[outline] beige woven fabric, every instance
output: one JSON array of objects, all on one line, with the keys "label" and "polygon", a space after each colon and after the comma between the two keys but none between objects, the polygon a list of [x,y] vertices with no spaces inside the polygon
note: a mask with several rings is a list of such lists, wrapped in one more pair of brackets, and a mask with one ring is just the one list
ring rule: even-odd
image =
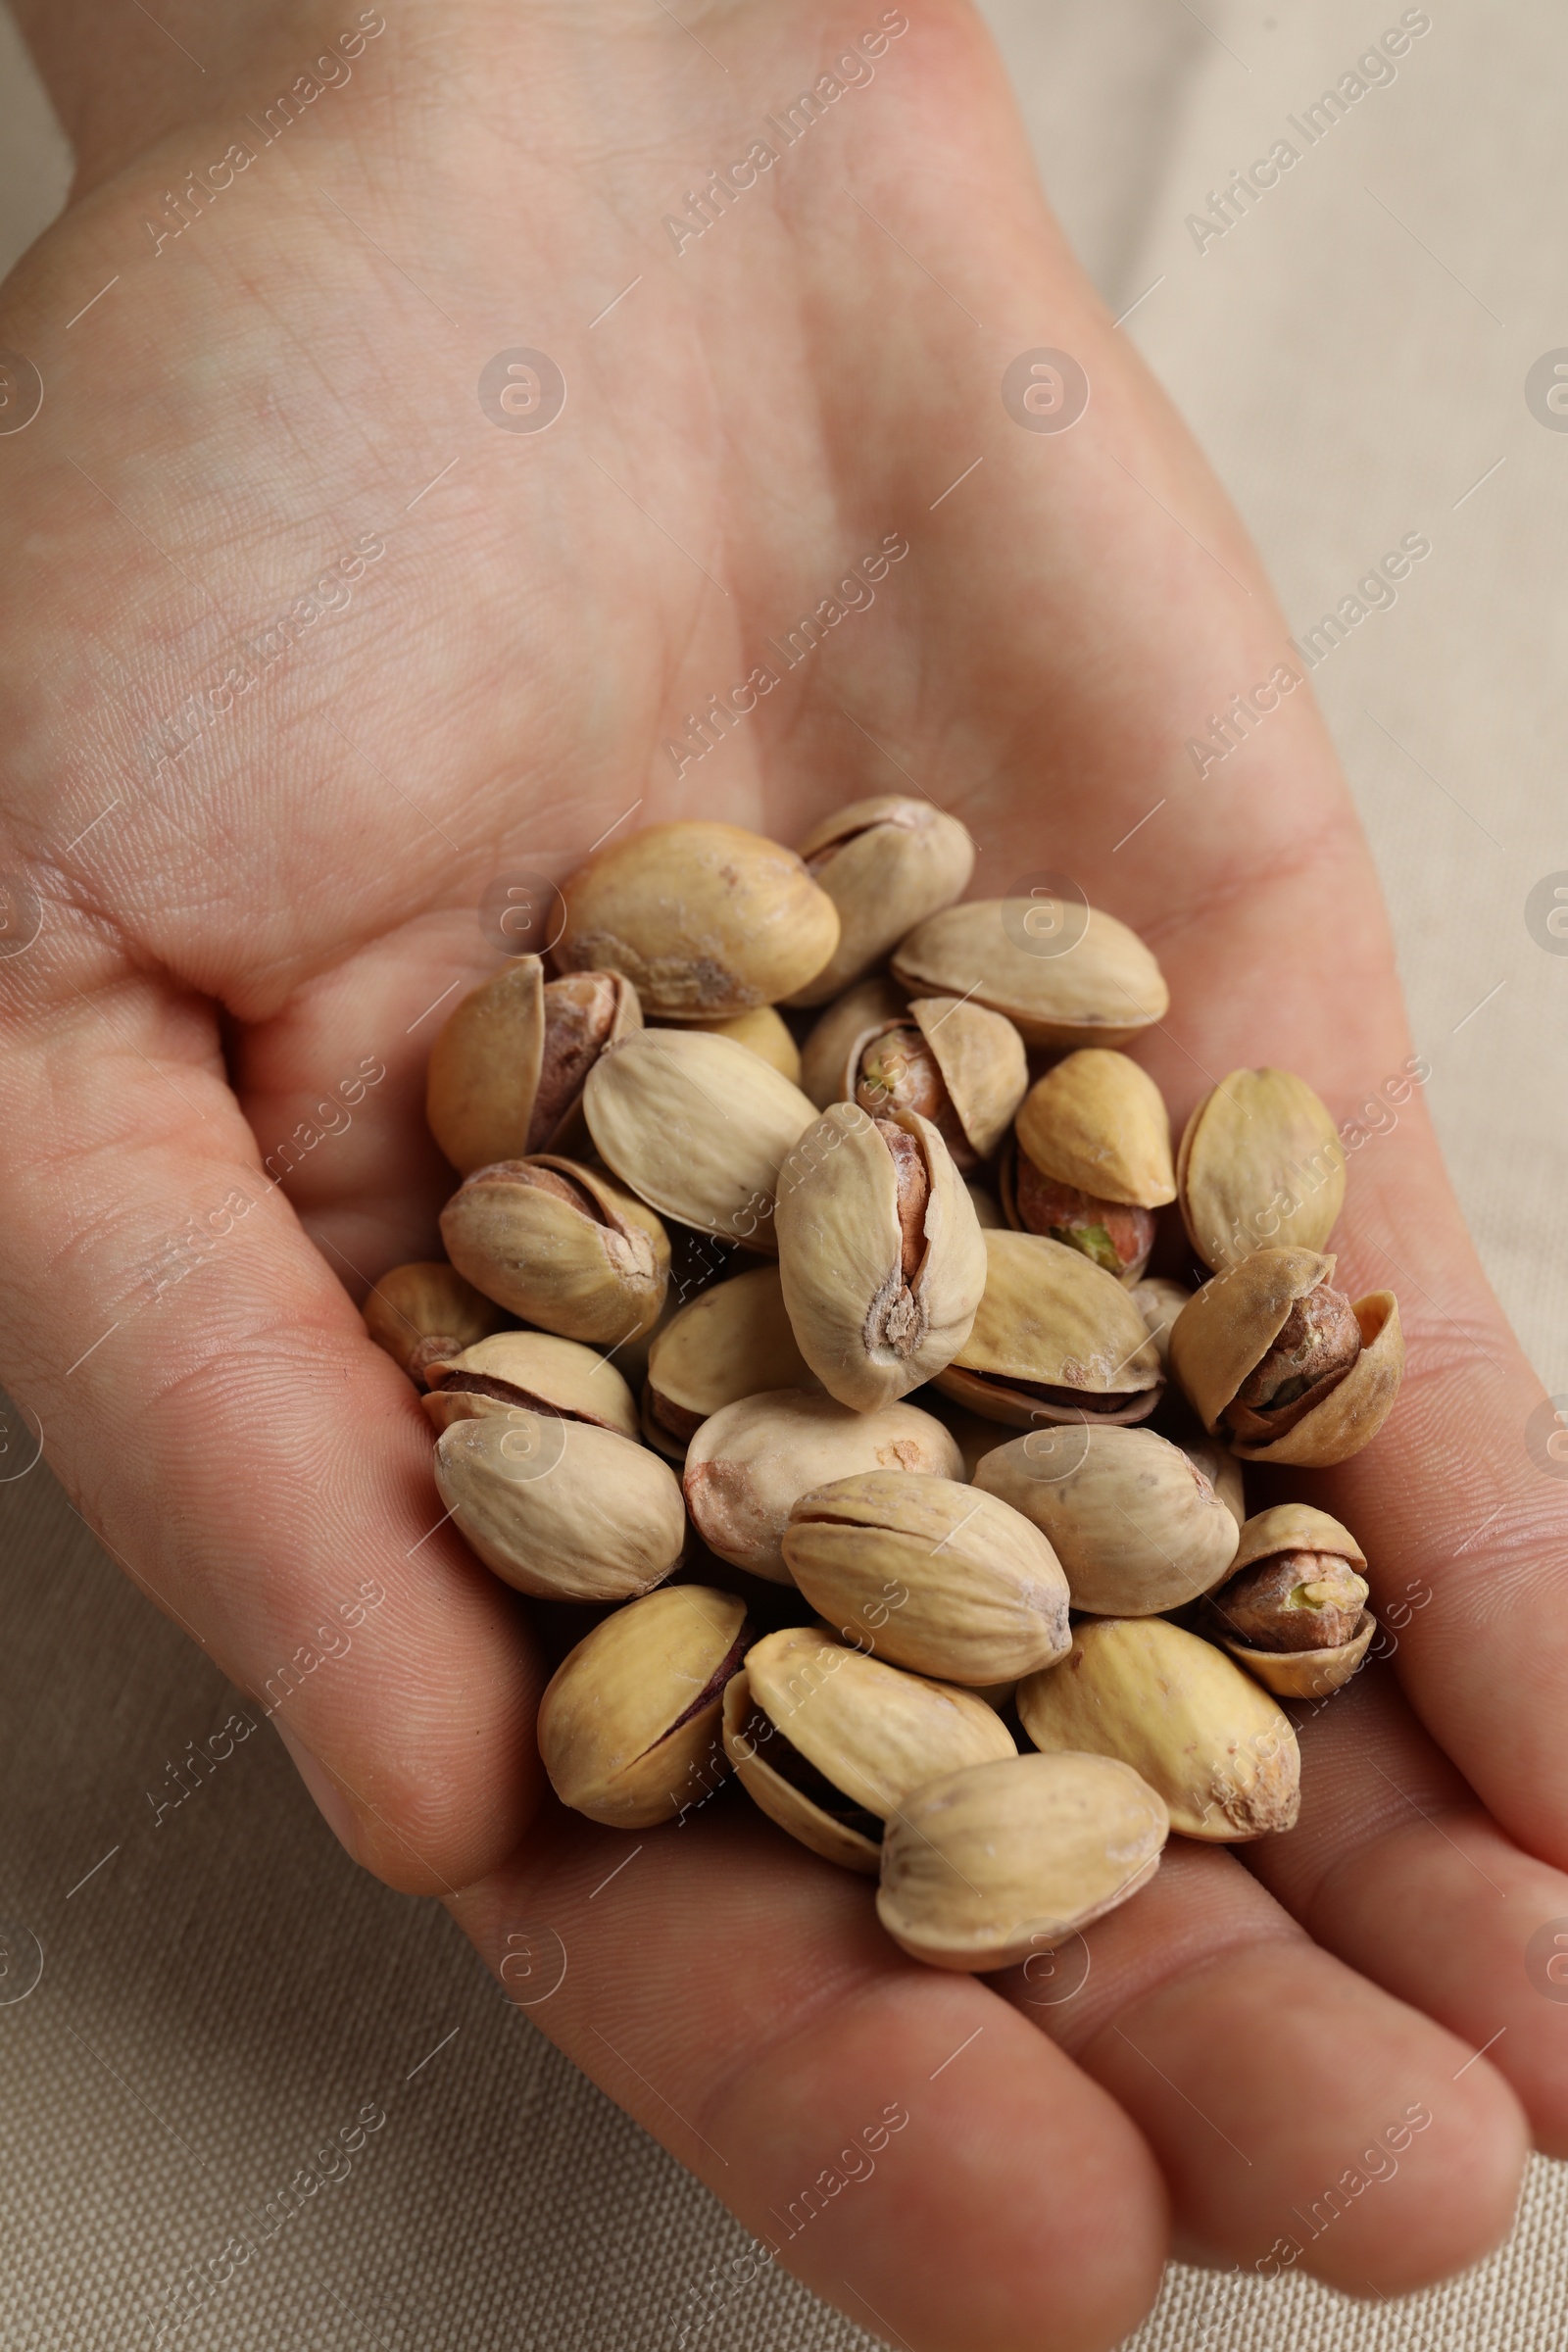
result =
[{"label": "beige woven fabric", "polygon": [[[651,2352],[673,2342],[712,2266],[744,2242],[713,2200],[566,2064],[497,1992],[440,1910],[386,1893],[342,1860],[269,1733],[249,1737],[179,1803],[173,1769],[240,1701],[118,1574],[41,1470],[0,1484],[0,1755],[9,1794],[0,1891],[0,2103],[6,2145],[0,2347],[112,2352],[151,2342],[187,2271],[248,2241],[256,2249],[163,2339],[202,2352],[439,2351]],[[1402,9],[1314,0],[1311,9],[1186,0],[992,0],[1054,196],[1107,297],[1149,353],[1250,517],[1302,631],[1407,532],[1432,541],[1392,609],[1371,612],[1316,671],[1386,876],[1437,1120],[1494,1278],[1548,1387],[1568,1391],[1568,1216],[1558,1176],[1568,1133],[1560,1072],[1568,965],[1526,927],[1531,888],[1568,863],[1554,601],[1568,445],[1526,408],[1526,370],[1567,336],[1554,229],[1568,22],[1549,0],[1518,0],[1508,13],[1436,0],[1393,85],[1370,88],[1250,213],[1200,247],[1186,219],[1344,73]],[[1271,2288],[1174,2269],[1137,2352],[1540,2351],[1568,2339],[1568,2176],[1538,2163],[1512,2243],[1470,2278],[1403,2302],[1356,2306],[1294,2277]],[[22,248],[61,201],[63,152],[0,20],[0,263]],[[871,2341],[776,2272],[731,2302],[700,2338],[710,2352],[822,2352]]]}]

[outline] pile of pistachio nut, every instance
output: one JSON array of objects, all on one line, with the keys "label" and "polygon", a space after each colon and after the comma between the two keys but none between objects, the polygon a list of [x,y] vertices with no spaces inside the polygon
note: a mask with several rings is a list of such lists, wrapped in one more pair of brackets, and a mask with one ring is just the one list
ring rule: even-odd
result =
[{"label": "pile of pistachio nut", "polygon": [[[1374,1635],[1362,1550],[1336,1518],[1296,1500],[1247,1513],[1244,1465],[1334,1465],[1367,1445],[1392,1407],[1403,1362],[1395,1298],[1344,1296],[1325,1249],[1343,1200],[1346,1157],[1332,1118],[1304,1081],[1279,1069],[1234,1071],[1198,1103],[1174,1153],[1162,1097],[1124,1048],[1166,1013],[1167,988],[1148,948],[1111,915],[1049,894],[960,904],[974,858],[964,828],[926,802],[888,796],[850,806],[791,850],[722,822],[662,823],[607,847],[562,888],[545,956],[519,955],[458,1004],[431,1053],[427,1119],[462,1180],[440,1218],[446,1261],[394,1268],[366,1303],[368,1330],[425,1393],[439,1494],[477,1558],[518,1591],[580,1610],[537,1718],[542,1762],[563,1803],[625,1830],[688,1822],[733,1772],[748,1799],[817,1856],[879,1880],[877,1915],[905,1952],[952,1970],[1001,1969],[1054,1946],[1135,1892],[1156,1868],[1168,1835],[1234,1842],[1290,1830],[1298,1812],[1299,1746],[1280,1699],[1320,1699],[1353,1674]],[[1197,1287],[1145,1272],[1157,1238]]]}]

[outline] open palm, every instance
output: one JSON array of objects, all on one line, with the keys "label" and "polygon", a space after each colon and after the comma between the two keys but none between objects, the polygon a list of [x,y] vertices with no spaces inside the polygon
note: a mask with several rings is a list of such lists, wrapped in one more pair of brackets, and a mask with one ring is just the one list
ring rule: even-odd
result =
[{"label": "open palm", "polygon": [[[1375,877],[1304,684],[1202,777],[1186,742],[1291,656],[1253,555],[1212,479],[1059,243],[984,35],[957,0],[881,12],[808,0],[710,8],[689,34],[660,8],[414,5],[273,129],[265,112],[341,30],[312,10],[232,32],[194,108],[163,90],[151,146],[83,135],[88,188],[7,286],[0,340],[39,368],[45,405],[0,446],[6,959],[1,960],[4,1370],[74,1497],[142,1587],[258,1692],[351,1851],[397,1886],[441,1894],[528,2013],[810,2282],[869,2328],[931,2352],[1108,2346],[1141,2316],[1167,2251],[1390,2293],[1475,2257],[1506,2229],[1526,2139],[1568,2152],[1568,2048],[1526,1960],[1534,1932],[1568,1915],[1568,1775],[1557,1735],[1568,1614],[1554,1572],[1566,1498],[1524,1436],[1541,1397],[1464,1239],[1420,1102]],[[485,894],[516,877],[563,876],[613,826],[716,815],[791,841],[839,802],[910,788],[960,814],[979,846],[978,890],[1061,874],[1147,936],[1171,981],[1172,1013],[1138,1049],[1180,1117],[1229,1068],[1268,1060],[1301,1071],[1343,1120],[1380,1100],[1379,1134],[1352,1155],[1339,1279],[1400,1294],[1412,1370],[1379,1445],[1312,1489],[1357,1531],[1397,1651],[1304,1726],[1301,1827],[1245,1857],[1174,1842],[1153,1885],[1089,1934],[1086,1981],[948,1980],[900,1959],[864,1897],[728,1798],[643,1843],[560,1813],[531,1750],[541,1669],[525,1609],[437,1522],[424,1416],[352,1304],[388,1264],[428,1251],[451,1176],[422,1129],[422,1061],[446,1006],[501,960]],[[1091,392],[1071,429],[1012,393],[1011,363],[1041,349],[1072,355]],[[681,224],[707,178],[760,141],[776,156]],[[214,195],[163,201],[238,143],[252,155]],[[786,144],[779,110],[825,74],[838,90]]]}]

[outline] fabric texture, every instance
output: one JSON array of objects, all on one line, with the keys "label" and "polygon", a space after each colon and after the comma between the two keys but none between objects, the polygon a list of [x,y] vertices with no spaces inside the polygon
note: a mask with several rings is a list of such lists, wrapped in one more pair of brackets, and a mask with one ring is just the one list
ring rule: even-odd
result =
[{"label": "fabric texture", "polygon": [[[0,1866],[0,2099],[7,2148],[0,2334],[6,2352],[116,2352],[160,2341],[201,2351],[659,2351],[711,2308],[688,2340],[712,2352],[841,2352],[875,2341],[774,2271],[716,2308],[701,2298],[745,2236],[701,2186],[584,2080],[497,1989],[441,1910],[385,1891],[343,1859],[264,1724],[202,1774],[181,1760],[250,1707],[135,1591],[59,1494],[14,1411],[0,1434],[0,1752],[9,1798]],[[1406,11],[1317,0],[1311,10],[1186,0],[991,0],[1051,193],[1109,303],[1175,398],[1250,522],[1299,633],[1311,629],[1405,533],[1431,540],[1392,605],[1355,621],[1313,669],[1385,875],[1437,1124],[1494,1281],[1548,1388],[1568,1387],[1563,959],[1526,909],[1534,887],[1568,862],[1559,802],[1568,725],[1553,690],[1563,608],[1554,598],[1568,445],[1525,400],[1527,370],[1565,336],[1554,231],[1568,20],[1543,0],[1500,12],[1436,0],[1391,82],[1356,74],[1356,59]],[[1536,2351],[1566,2340],[1568,2173],[1537,2161],[1511,2243],[1470,2276],[1419,2296],[1358,2305],[1298,2277],[1245,2281],[1174,2267],[1136,2352]],[[9,264],[64,198],[65,151],[6,21],[0,19],[0,262]],[[1284,137],[1299,158],[1228,221],[1209,194]],[[1286,126],[1348,75],[1363,84],[1313,141]]]}]

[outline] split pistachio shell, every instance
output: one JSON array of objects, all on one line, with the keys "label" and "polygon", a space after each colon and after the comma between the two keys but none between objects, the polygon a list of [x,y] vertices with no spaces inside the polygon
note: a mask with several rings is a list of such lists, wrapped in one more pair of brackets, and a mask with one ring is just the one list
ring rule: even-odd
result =
[{"label": "split pistachio shell", "polygon": [[669,1265],[668,1243],[657,1216],[601,1171],[556,1155],[538,1154],[474,1170],[441,1212],[442,1237],[452,1261],[475,1287],[530,1323],[560,1336],[611,1347],[653,1327],[663,1304]]},{"label": "split pistachio shell", "polygon": [[[1347,1683],[1361,1664],[1377,1628],[1375,1619],[1364,1608],[1352,1634],[1344,1643],[1287,1651],[1259,1649],[1225,1628],[1222,1592],[1214,1594],[1215,1628],[1232,1657],[1278,1696],[1323,1697]],[[1226,1586],[1245,1572],[1286,1552],[1305,1551],[1343,1560],[1353,1573],[1365,1571],[1366,1557],[1348,1530],[1327,1512],[1297,1502],[1270,1507],[1246,1521],[1237,1553],[1227,1574]]]},{"label": "split pistachio shell", "polygon": [[963,826],[926,801],[889,794],[852,804],[814,828],[800,846],[800,855],[839,910],[840,934],[837,948],[821,970],[789,1001],[803,1007],[824,1004],[871,970],[906,934],[929,916],[961,897],[973,870],[975,848]]},{"label": "split pistachio shell", "polygon": [[923,1166],[927,1192],[918,1231],[923,1246],[912,1272],[906,1272],[905,1230],[901,1223],[899,1170],[880,1124],[855,1103],[836,1103],[805,1131],[780,1167],[775,1220],[784,1298],[802,1354],[833,1397],[858,1410],[871,1410],[906,1394],[949,1363],[969,1333],[985,1280],[984,1240],[966,1191],[936,1126],[912,1111],[891,1110],[886,1121],[912,1141]]},{"label": "split pistachio shell", "polygon": [[859,1413],[821,1393],[790,1389],[746,1396],[717,1410],[692,1437],[685,1458],[683,1486],[688,1510],[699,1535],[719,1557],[776,1584],[792,1583],[781,1543],[792,1507],[802,1494],[856,1472],[885,1468],[956,1480],[962,1473],[958,1446],[940,1420],[906,1401]]},{"label": "split pistachio shell", "polygon": [[1358,1570],[1366,1569],[1366,1556],[1348,1530],[1333,1516],[1314,1506],[1294,1502],[1273,1506],[1249,1518],[1242,1530],[1239,1545],[1229,1573],[1233,1575],[1287,1550],[1307,1550],[1345,1559]]},{"label": "split pistachio shell", "polygon": [[507,1331],[482,1340],[467,1348],[432,1360],[424,1370],[429,1392],[421,1401],[438,1432],[461,1418],[505,1417],[515,1406],[589,1422],[635,1439],[638,1433],[637,1404],[616,1365],[582,1344],[537,1331]]},{"label": "split pistachio shell", "polygon": [[1085,1048],[1069,1054],[1030,1088],[1016,1116],[1018,1146],[1045,1176],[1102,1200],[1152,1209],[1176,1199],[1168,1115],[1154,1080],[1125,1054],[1101,1048]]},{"label": "split pistachio shell", "polygon": [[[1170,1365],[1175,1378],[1211,1436],[1219,1429],[1221,1415],[1281,1332],[1296,1302],[1333,1277],[1335,1257],[1304,1250],[1261,1250],[1204,1285],[1183,1310],[1170,1334]],[[1346,1460],[1371,1441],[1391,1410],[1403,1370],[1403,1347],[1396,1298],[1384,1291],[1351,1302],[1363,1345],[1351,1369],[1289,1430],[1265,1446],[1231,1440],[1231,1449],[1242,1459],[1314,1468]]]},{"label": "split pistachio shell", "polygon": [[598,1054],[642,1026],[636,992],[619,973],[586,973],[568,983],[545,983],[540,957],[526,955],[464,998],[437,1037],[429,1058],[426,1099],[427,1122],[442,1152],[462,1173],[536,1151],[559,1148],[575,1124],[586,1070]]},{"label": "split pistachio shell", "polygon": [[1157,1400],[1163,1379],[1158,1353],[1126,1287],[1079,1251],[1049,1238],[1008,1231],[986,1231],[982,1237],[988,1263],[984,1293],[968,1337],[936,1382],[946,1395],[992,1418],[1021,1427],[1084,1418],[1129,1422],[1145,1419]]},{"label": "split pistachio shell", "polygon": [[444,1261],[415,1261],[392,1268],[368,1292],[362,1310],[368,1333],[414,1380],[421,1379],[425,1363],[437,1356],[453,1354],[502,1326],[506,1313]]},{"label": "split pistachio shell", "polygon": [[[1003,1141],[1028,1086],[1027,1057],[1018,1030],[1005,1016],[951,997],[923,997],[909,1003],[906,1018],[918,1028],[935,1061],[963,1134],[977,1159],[989,1159]],[[897,1022],[881,1023],[852,1044],[840,1099],[853,1099],[859,1056],[872,1038]]]},{"label": "split pistachio shell", "polygon": [[729,1038],[753,1052],[797,1087],[801,1082],[801,1055],[791,1032],[773,1005],[760,1005],[742,1013],[721,1018],[704,1018],[688,1025]]},{"label": "split pistachio shell", "polygon": [[1108,1754],[1131,1766],[1165,1802],[1172,1831],[1205,1841],[1237,1842],[1292,1828],[1299,1809],[1299,1755],[1294,1730],[1280,1710],[1220,1649],[1159,1617],[1099,1620],[1077,1626],[1070,1654],[1058,1665],[1020,1684],[1016,1704],[1025,1729],[1041,1750]]},{"label": "split pistachio shell", "polygon": [[724,1687],[739,1667],[746,1642],[745,1604],[734,1595],[703,1586],[683,1585],[652,1592],[615,1611],[578,1642],[553,1676],[540,1702],[537,1725],[540,1755],[560,1800],[595,1821],[620,1828],[644,1828],[678,1819],[685,1808],[703,1801],[729,1772],[720,1730]]},{"label": "split pistachio shell", "polygon": [[763,1264],[720,1282],[683,1304],[656,1336],[648,1359],[649,1407],[667,1435],[678,1440],[683,1455],[687,1442],[710,1416],[742,1398],[780,1389],[814,1389],[818,1384],[800,1353],[788,1316],[777,1267]]},{"label": "split pistachio shell", "polygon": [[1045,1535],[1064,1570],[1074,1609],[1109,1617],[1147,1616],[1173,1609],[1217,1586],[1230,1571],[1238,1540],[1238,1524],[1201,1471],[1180,1447],[1148,1429],[1082,1424],[1038,1429],[1003,1445],[983,1457],[974,1473],[975,1488],[1004,1500]]},{"label": "split pistachio shell", "polygon": [[890,1825],[882,1849],[878,1918],[903,1950],[929,1964],[975,1973],[1014,1966],[1055,1945],[1128,1899],[1156,1870],[1170,1825],[1162,1798],[1129,1766],[1101,1754],[1035,1753],[974,1766],[928,1783],[913,1793]]},{"label": "split pistachio shell", "polygon": [[876,1653],[899,1664],[967,1687],[987,1687],[1034,1671],[1063,1654],[1069,1644],[1067,1581],[1051,1544],[1027,1518],[988,1493],[949,1480],[881,1469],[845,1478],[803,1495],[794,1506],[782,1541],[785,1560],[804,1595],[828,1621],[864,1636]]},{"label": "split pistachio shell", "polygon": [[667,1462],[634,1441],[597,1425],[518,1408],[507,1416],[459,1420],[443,1431],[435,1449],[435,1482],[462,1534],[486,1566],[518,1590],[540,1597],[599,1601],[620,1601],[658,1586],[679,1562],[686,1543],[686,1520],[679,1485]]},{"label": "split pistachio shell", "polygon": [[1015,1743],[995,1710],[979,1697],[890,1666],[812,1628],[794,1628],[765,1637],[749,1651],[745,1668],[725,1695],[725,1747],[747,1791],[772,1820],[824,1858],[875,1876],[880,1862],[880,1825],[896,1817],[912,1790],[938,1774],[1016,1754]]},{"label": "split pistachio shell", "polygon": [[859,982],[821,1013],[803,1046],[801,1085],[818,1110],[825,1110],[832,1102],[849,1099],[854,1090],[846,1086],[847,1059],[855,1040],[904,1018],[908,1002],[906,993],[883,975]]},{"label": "split pistachio shell", "polygon": [[1200,1102],[1190,1117],[1179,1148],[1178,1180],[1181,1210],[1194,1249],[1206,1265],[1223,1272],[1263,1247],[1321,1250],[1344,1205],[1347,1156],[1335,1124],[1322,1102],[1303,1080],[1287,1071],[1267,1068],[1235,1070]]},{"label": "split pistachio shell", "polygon": [[1187,1286],[1169,1278],[1145,1276],[1130,1288],[1130,1294],[1142,1316],[1157,1350],[1162,1368],[1168,1368],[1169,1334],[1176,1318],[1194,1294]]},{"label": "split pistachio shell", "polygon": [[1039,938],[1040,906],[1022,899],[971,902],[945,909],[922,923],[901,943],[893,958],[893,977],[911,997],[945,993],[962,997],[1008,1015],[1029,1047],[1123,1046],[1166,1013],[1169,994],[1155,959],[1135,933],[1102,910],[1067,908],[1076,935],[1063,953],[1049,952],[1052,942]]},{"label": "split pistachio shell", "polygon": [[655,826],[610,844],[564,885],[565,922],[553,956],[562,972],[601,967],[622,972],[634,984],[647,1018],[686,1020],[730,1015],[785,999],[819,973],[837,949],[841,925],[834,902],[812,879],[799,857],[763,837],[722,822],[679,821]]},{"label": "split pistachio shell", "polygon": [[1232,1657],[1274,1695],[1306,1699],[1325,1697],[1346,1685],[1359,1668],[1378,1630],[1377,1620],[1365,1609],[1350,1641],[1336,1646],[1305,1651],[1268,1652],[1254,1649],[1229,1638],[1224,1644]]},{"label": "split pistachio shell", "polygon": [[733,1039],[695,1029],[645,1030],[596,1065],[585,1090],[584,1110],[595,1147],[611,1168],[656,1208],[689,1226],[769,1255],[776,1253],[773,1209],[780,1165],[813,1118],[813,1105],[789,1080]]}]

